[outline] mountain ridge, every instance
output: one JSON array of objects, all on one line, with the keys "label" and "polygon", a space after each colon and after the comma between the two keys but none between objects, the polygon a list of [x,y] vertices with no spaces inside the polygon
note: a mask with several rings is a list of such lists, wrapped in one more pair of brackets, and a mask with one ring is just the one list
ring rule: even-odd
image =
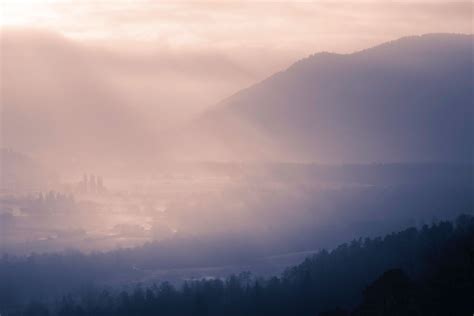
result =
[{"label": "mountain ridge", "polygon": [[[224,159],[233,159],[243,152],[250,154],[237,159],[267,159],[321,162],[336,161],[343,163],[434,161],[469,161],[472,157],[472,96],[472,50],[474,39],[472,34],[429,34],[425,35],[405,37],[350,54],[318,53],[296,62],[286,69],[223,100],[192,123],[191,129],[194,141],[203,144],[211,143],[211,149],[194,146],[193,151],[219,153]],[[214,151],[219,146],[225,146],[224,150]]]}]

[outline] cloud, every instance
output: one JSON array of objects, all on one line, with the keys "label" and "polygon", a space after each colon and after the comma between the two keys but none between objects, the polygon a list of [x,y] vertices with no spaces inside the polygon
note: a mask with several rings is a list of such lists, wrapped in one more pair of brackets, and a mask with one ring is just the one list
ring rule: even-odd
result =
[{"label": "cloud", "polygon": [[362,48],[374,43],[410,34],[418,34],[430,32],[445,32],[468,33],[472,32],[472,3],[468,1],[462,2],[448,2],[435,0],[401,1],[288,1],[284,2],[266,1],[151,1],[147,0],[129,1],[124,0],[112,1],[74,1],[68,0],[39,2],[31,0],[19,3],[7,0],[5,5],[7,22],[16,20],[32,27],[42,27],[56,30],[67,36],[87,40],[122,42],[126,41],[145,42],[151,45],[162,45],[175,48],[190,47],[197,49],[207,48],[234,49],[238,47],[246,50],[256,47],[271,47],[277,49],[295,49],[307,53],[308,48],[347,52]]}]

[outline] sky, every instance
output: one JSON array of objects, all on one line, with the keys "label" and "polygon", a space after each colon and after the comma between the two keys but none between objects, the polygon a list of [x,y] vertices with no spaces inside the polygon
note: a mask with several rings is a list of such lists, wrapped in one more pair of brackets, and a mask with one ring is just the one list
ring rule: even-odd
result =
[{"label": "sky", "polygon": [[[232,64],[239,79],[204,101],[208,104],[285,68],[297,60],[321,51],[347,53],[366,48],[404,36],[438,32],[461,33],[473,33],[473,3],[469,1],[419,0],[403,0],[399,1],[375,0],[268,1],[228,0],[210,1],[176,0],[170,1],[136,0],[1,0],[0,25],[3,34],[12,29],[52,32],[79,43],[104,47],[120,52],[160,55],[163,60],[177,58],[176,64],[193,63],[201,58],[216,59],[218,64],[223,59]],[[241,73],[247,78],[240,79]]]},{"label": "sky", "polygon": [[193,1],[111,0],[102,1],[80,0],[1,0],[0,26],[4,29],[32,29],[58,33],[73,40],[125,51],[157,51],[168,54],[212,55],[217,53],[228,56],[250,73],[251,81],[259,80],[307,55],[321,51],[346,53],[362,49],[403,36],[437,32],[472,33],[473,25],[473,4],[469,1],[420,0],[382,1],[349,0],[339,1],[330,0],[314,1],[258,1],[236,0]]},{"label": "sky", "polygon": [[[429,33],[473,33],[473,3],[437,0],[367,1],[352,0],[336,1],[248,1],[244,0],[192,1],[110,0],[104,1],[76,0],[0,0],[0,70],[2,117],[2,141],[9,146],[24,143],[20,149],[36,146],[44,147],[38,138],[58,138],[65,130],[75,127],[71,134],[81,136],[85,125],[91,125],[90,129],[104,129],[113,136],[112,127],[129,125],[144,135],[182,124],[217,104],[223,99],[288,67],[293,63],[312,54],[323,51],[348,53],[370,47],[405,36]],[[41,128],[46,125],[56,128],[49,131]],[[16,130],[19,125],[25,131],[22,135]],[[110,126],[104,126],[105,116]]]},{"label": "sky", "polygon": [[[14,38],[21,37],[23,42],[50,42],[52,35],[58,36],[81,49],[94,50],[93,54],[97,55],[97,49],[124,57],[126,64],[145,65],[136,69],[142,79],[139,85],[146,86],[143,82],[150,81],[150,73],[168,73],[174,84],[185,77],[185,86],[200,90],[203,79],[207,84],[202,97],[192,98],[197,101],[187,107],[197,111],[212,105],[218,101],[289,66],[294,62],[307,56],[322,51],[348,53],[366,48],[404,36],[438,32],[459,33],[473,33],[473,3],[469,1],[419,0],[402,0],[398,1],[374,0],[269,1],[225,0],[204,1],[100,0],[0,0],[1,6],[0,15],[1,43],[4,51],[8,44],[4,37]],[[181,90],[174,87],[165,87],[166,92]],[[36,52],[44,47],[29,47]],[[146,64],[150,59],[155,59],[152,65]],[[191,103],[186,100],[177,102],[183,104]],[[124,68],[123,63],[114,69]],[[34,33],[25,38],[24,33]]]},{"label": "sky", "polygon": [[110,44],[135,42],[184,49],[211,49],[232,50],[269,48],[281,51],[296,51],[307,53],[323,50],[346,52],[364,48],[369,45],[402,36],[431,32],[472,33],[472,2],[458,2],[438,0],[366,1],[351,0],[339,1],[248,1],[244,0],[192,1],[109,0],[105,1],[77,0],[2,0],[1,26],[9,26],[45,29],[57,32],[71,38]]}]

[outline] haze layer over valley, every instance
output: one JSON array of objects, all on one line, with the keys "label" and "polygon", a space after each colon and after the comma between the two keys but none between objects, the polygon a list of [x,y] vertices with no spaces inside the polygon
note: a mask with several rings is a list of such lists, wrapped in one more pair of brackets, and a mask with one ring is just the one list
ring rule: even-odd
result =
[{"label": "haze layer over valley", "polygon": [[[471,211],[472,198],[471,165],[473,128],[472,77],[472,35],[436,34],[404,38],[348,55],[319,53],[297,62],[285,70],[228,98],[193,118],[176,120],[169,126],[160,123],[160,115],[146,117],[147,111],[128,107],[129,102],[115,95],[116,103],[94,83],[80,76],[101,77],[80,66],[62,82],[40,80],[24,72],[32,70],[34,75],[42,74],[41,68],[57,70],[61,62],[70,63],[81,60],[92,67],[91,58],[124,64],[106,56],[106,51],[82,51],[64,39],[54,37],[40,43],[56,55],[40,59],[25,49],[21,55],[11,53],[21,45],[40,45],[26,36],[6,40],[5,58],[22,61],[31,68],[6,67],[4,78],[13,78],[3,84],[2,134],[5,146],[29,149],[27,155],[11,149],[2,150],[2,244],[9,252],[52,251],[73,248],[89,251],[141,245],[153,241],[204,239],[239,240],[244,246],[251,240],[260,240],[241,254],[234,250],[235,262],[300,251],[309,251],[363,234],[372,234]],[[20,79],[38,82],[26,95],[16,88]],[[52,104],[64,103],[63,107],[48,107],[49,90],[57,89],[57,85],[67,85],[51,99]],[[179,247],[195,247],[187,241]],[[46,66],[43,59],[50,60],[52,66]]]}]

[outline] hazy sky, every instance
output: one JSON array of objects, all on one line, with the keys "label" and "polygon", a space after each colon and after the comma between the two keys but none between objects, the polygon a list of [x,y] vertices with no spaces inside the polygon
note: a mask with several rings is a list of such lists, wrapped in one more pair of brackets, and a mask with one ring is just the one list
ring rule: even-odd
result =
[{"label": "hazy sky", "polygon": [[408,35],[439,32],[472,33],[473,25],[473,5],[471,1],[457,2],[440,0],[364,1],[355,0],[335,1],[250,1],[242,0],[196,1],[108,0],[104,1],[80,0],[1,0],[0,24],[3,28],[32,29],[58,33],[74,41],[108,47],[122,52],[127,51],[150,52],[173,59],[179,56],[176,63],[181,65],[186,60],[192,63],[203,58],[210,60],[217,57],[218,63],[225,58],[236,71],[237,77],[243,74],[246,78],[235,83],[224,84],[226,89],[205,101],[210,103],[269,75],[310,54],[321,51],[349,52],[370,47],[385,41]]},{"label": "hazy sky", "polygon": [[[143,136],[189,118],[226,97],[287,67],[296,61],[316,52],[325,51],[345,53],[370,47],[402,36],[437,32],[472,33],[472,18],[473,6],[471,2],[451,2],[439,0],[403,1],[247,1],[225,0],[218,1],[82,0],[1,0],[0,19],[1,104],[3,108],[3,141],[8,145],[21,144],[16,127],[21,126],[25,149],[35,145],[46,148],[37,137],[71,137],[65,130],[77,125],[77,130],[69,133],[81,135],[85,125],[91,130],[107,128],[112,135],[117,132],[112,129],[127,125],[134,131],[142,130]],[[46,125],[57,128],[59,132],[41,128]],[[104,119],[110,126],[103,126]]]},{"label": "hazy sky", "polygon": [[270,48],[282,51],[288,50],[309,53],[321,50],[350,51],[396,37],[431,32],[449,32],[472,33],[472,5],[470,1],[458,2],[440,0],[366,1],[245,1],[240,0],[196,1],[109,0],[105,1],[78,0],[2,0],[2,25],[49,29],[70,37],[112,43],[139,42],[176,48],[233,50]]},{"label": "hazy sky", "polygon": [[[176,71],[188,80],[194,76],[198,81],[208,69],[217,73],[217,80],[208,80],[209,87],[214,87],[214,93],[206,92],[200,103],[212,104],[234,92],[288,66],[297,60],[320,51],[349,52],[370,47],[386,41],[409,35],[440,32],[461,33],[473,33],[473,2],[457,2],[440,0],[364,1],[355,0],[335,1],[250,1],[242,0],[196,1],[108,0],[104,1],[80,0],[1,0],[0,23],[3,34],[12,29],[56,33],[79,45],[100,46],[121,54],[139,53],[127,57],[131,64],[144,64],[143,60],[160,58],[160,65],[142,67],[148,79],[150,73],[159,69],[173,69],[173,79]],[[27,40],[39,42],[44,41],[36,35]],[[2,47],[7,46],[2,39]]]}]

